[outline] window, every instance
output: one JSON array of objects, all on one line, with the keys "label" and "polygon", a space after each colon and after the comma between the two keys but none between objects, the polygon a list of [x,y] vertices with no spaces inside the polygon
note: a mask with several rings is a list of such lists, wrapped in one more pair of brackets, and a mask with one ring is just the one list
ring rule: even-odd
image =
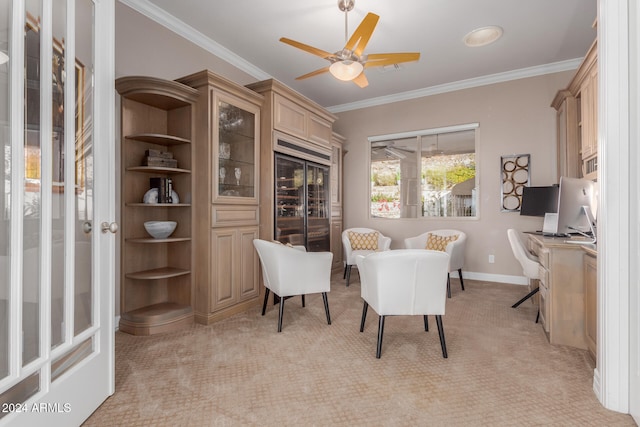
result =
[{"label": "window", "polygon": [[450,217],[476,217],[477,203],[476,132],[477,124],[464,125],[390,135],[370,137],[370,178],[371,182],[370,205],[370,217],[393,218]]}]

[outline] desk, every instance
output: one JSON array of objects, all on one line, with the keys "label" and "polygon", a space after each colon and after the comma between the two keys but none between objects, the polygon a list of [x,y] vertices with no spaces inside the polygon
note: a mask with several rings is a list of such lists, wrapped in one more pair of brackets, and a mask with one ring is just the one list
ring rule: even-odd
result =
[{"label": "desk", "polygon": [[540,264],[540,320],[551,344],[566,345],[584,349],[589,349],[585,326],[588,316],[585,316],[586,292],[584,257],[587,250],[593,255],[595,251],[595,245],[581,245],[566,243],[566,238],[551,237],[529,234],[528,242],[530,251],[538,256]]}]

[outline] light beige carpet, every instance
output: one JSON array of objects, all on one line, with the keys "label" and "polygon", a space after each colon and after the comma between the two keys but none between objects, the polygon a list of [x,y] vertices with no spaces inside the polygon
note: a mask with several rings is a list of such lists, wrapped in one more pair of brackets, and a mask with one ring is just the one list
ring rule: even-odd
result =
[{"label": "light beige carpet", "polygon": [[327,326],[321,295],[307,295],[307,307],[302,309],[299,298],[286,300],[282,333],[277,333],[277,310],[271,309],[263,318],[258,308],[209,326],[195,325],[181,332],[149,337],[138,337],[116,333],[116,392],[86,421],[85,426],[252,426],[449,426],[453,425],[522,426],[560,425],[565,426],[635,426],[630,416],[603,409],[592,391],[593,363],[585,350],[549,345],[541,326],[535,323],[536,308],[529,302],[514,310],[510,306],[527,292],[525,287],[467,280],[463,293],[457,280],[452,281],[453,298],[448,300],[443,321],[449,358],[443,359],[434,317],[430,317],[430,332],[424,332],[422,317],[387,317],[381,359],[375,359],[378,315],[370,308],[364,333],[358,332],[362,307],[358,274],[354,271],[350,287],[346,289],[341,275],[334,275],[329,300],[332,324]]}]

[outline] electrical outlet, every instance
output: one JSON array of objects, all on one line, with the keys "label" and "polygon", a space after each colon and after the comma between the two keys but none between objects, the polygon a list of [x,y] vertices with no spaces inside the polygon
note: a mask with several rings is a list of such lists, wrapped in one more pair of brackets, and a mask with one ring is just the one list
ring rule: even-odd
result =
[{"label": "electrical outlet", "polygon": [[495,256],[492,254],[488,256],[488,262],[492,264],[495,263]]}]

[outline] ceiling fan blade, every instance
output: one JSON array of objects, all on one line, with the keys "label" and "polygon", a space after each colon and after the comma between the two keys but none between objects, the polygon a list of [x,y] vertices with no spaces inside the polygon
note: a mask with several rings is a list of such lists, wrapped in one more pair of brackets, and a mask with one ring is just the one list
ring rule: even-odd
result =
[{"label": "ceiling fan blade", "polygon": [[334,54],[328,52],[318,48],[313,47],[297,41],[283,37],[280,40],[280,41],[307,52],[320,57],[324,59],[328,59],[336,56]]},{"label": "ceiling fan blade", "polygon": [[368,81],[364,73],[365,72],[361,72],[356,78],[352,80],[355,83],[361,88],[367,87],[368,85]]},{"label": "ceiling fan blade", "polygon": [[329,72],[329,66],[322,68],[311,72],[300,76],[296,78],[296,80],[300,80],[304,79],[318,75],[328,72]]},{"label": "ceiling fan blade", "polygon": [[361,56],[376,26],[379,19],[378,15],[372,13],[368,13],[347,42],[344,48],[350,51],[353,51],[356,56]]},{"label": "ceiling fan blade", "polygon": [[366,61],[364,65],[365,68],[395,64],[407,62],[416,61],[420,59],[420,53],[388,53],[384,54],[369,54]]}]

